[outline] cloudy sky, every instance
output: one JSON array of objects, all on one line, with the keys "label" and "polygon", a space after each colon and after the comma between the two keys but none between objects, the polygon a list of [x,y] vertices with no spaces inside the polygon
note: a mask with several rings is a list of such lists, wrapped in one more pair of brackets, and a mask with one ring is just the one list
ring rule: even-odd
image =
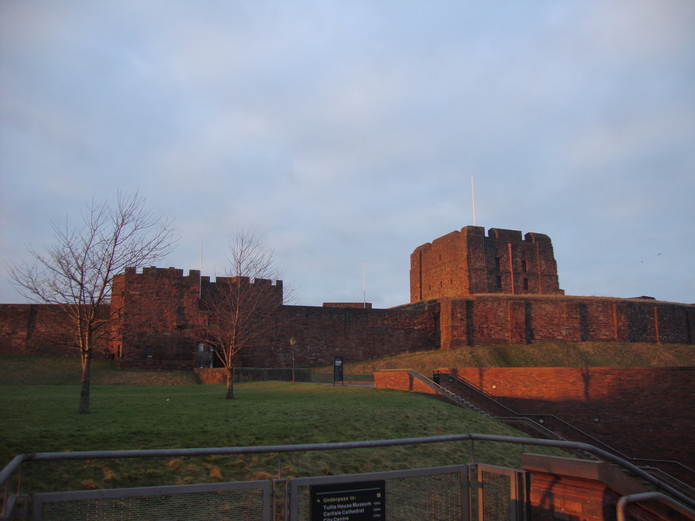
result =
[{"label": "cloudy sky", "polygon": [[[690,0],[543,0],[489,2],[457,0],[176,1],[50,2],[7,0],[0,3],[0,249],[3,261],[28,259],[26,247],[52,243],[51,223],[78,216],[85,201],[115,199],[117,191],[142,194],[155,212],[175,219],[181,243],[159,266],[198,269],[202,243],[204,275],[222,272],[227,243],[241,228],[257,232],[285,270],[284,280],[296,288],[299,305],[319,305],[327,301],[363,301],[363,264],[366,268],[366,298],[380,308],[409,302],[409,256],[418,245],[473,223],[470,176],[474,177],[477,225],[547,233],[553,240],[562,288],[570,295],[649,296],[677,302],[695,303],[695,4]],[[23,302],[8,280],[4,261],[0,267],[0,302]]]}]

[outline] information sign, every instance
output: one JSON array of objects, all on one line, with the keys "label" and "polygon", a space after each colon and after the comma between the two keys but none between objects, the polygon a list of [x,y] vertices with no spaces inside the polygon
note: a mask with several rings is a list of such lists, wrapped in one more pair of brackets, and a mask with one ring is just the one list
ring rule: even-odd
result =
[{"label": "information sign", "polygon": [[385,480],[375,481],[346,483],[323,485],[311,485],[310,494],[312,504],[311,521],[385,521]]},{"label": "information sign", "polygon": [[334,380],[333,384],[337,383],[335,382],[340,381],[342,385],[344,383],[343,368],[343,357],[339,356],[334,356]]}]

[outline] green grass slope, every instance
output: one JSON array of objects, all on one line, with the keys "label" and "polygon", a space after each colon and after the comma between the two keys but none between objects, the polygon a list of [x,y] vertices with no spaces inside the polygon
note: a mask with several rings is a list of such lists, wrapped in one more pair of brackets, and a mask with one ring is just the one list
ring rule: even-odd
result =
[{"label": "green grass slope", "polygon": [[[683,344],[588,343],[581,343],[517,345],[488,347],[484,346],[465,347],[446,351],[442,350],[428,351],[398,355],[393,357],[346,364],[345,371],[352,374],[371,374],[376,371],[388,369],[413,369],[429,377],[434,369],[450,367],[652,367],[691,366],[695,365],[695,346]],[[330,372],[333,368],[322,368],[316,371]]]},{"label": "green grass slope", "polygon": [[[523,436],[518,431],[469,410],[452,406],[427,396],[411,393],[358,387],[272,382],[237,384],[235,400],[225,400],[223,385],[147,386],[93,386],[91,415],[76,414],[80,387],[70,385],[50,386],[0,386],[0,462],[8,463],[15,454],[31,452],[113,450],[301,444],[433,436],[471,432]],[[257,455],[196,458],[160,458],[49,463],[37,462],[25,464],[22,476],[23,488],[33,491],[64,489],[104,488],[267,478],[337,474],[424,467],[471,462],[473,451],[478,462],[518,467],[522,447],[482,442],[459,442],[432,445],[308,453]]]},{"label": "green grass slope", "polygon": [[[650,367],[695,366],[695,345],[681,344],[594,343],[582,343],[542,344],[503,346],[475,346],[445,351],[440,350],[411,353],[375,360],[359,362],[348,362],[345,367],[346,374],[359,375],[370,375],[376,371],[387,369],[414,369],[428,376],[434,369],[446,367]],[[78,357],[44,357],[0,355],[0,385],[77,385],[80,380],[80,365]],[[143,371],[119,369],[115,361],[97,359],[92,362],[92,382],[97,385],[180,385],[200,383],[198,377],[190,371]],[[332,366],[313,369],[317,373],[332,373]]]},{"label": "green grass slope", "polygon": [[[8,355],[0,355],[0,385],[79,385],[81,375],[81,367],[79,357],[47,357]],[[96,385],[180,385],[201,383],[196,374],[191,371],[151,371],[123,370],[119,369],[116,362],[111,360],[95,359],[92,363],[92,383]]]}]

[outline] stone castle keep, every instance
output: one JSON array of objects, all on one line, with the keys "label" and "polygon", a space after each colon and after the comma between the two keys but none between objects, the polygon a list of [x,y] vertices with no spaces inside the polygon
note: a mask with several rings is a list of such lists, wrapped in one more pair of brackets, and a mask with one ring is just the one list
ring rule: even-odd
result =
[{"label": "stone castle keep", "polygon": [[552,295],[565,294],[559,287],[557,268],[550,238],[543,234],[527,233],[522,241],[521,231],[491,229],[487,238],[482,227],[468,226],[417,248],[411,256],[410,287],[411,302],[433,299],[466,297],[471,295],[488,293]]},{"label": "stone castle keep", "polygon": [[[346,362],[381,357],[407,352],[481,345],[527,344],[559,341],[695,343],[695,306],[644,299],[566,296],[560,288],[552,243],[547,235],[492,228],[486,237],[483,227],[467,226],[416,248],[411,256],[410,285],[411,303],[388,309],[373,309],[369,306],[334,303],[321,306],[280,306],[273,316],[270,329],[241,354],[241,364],[248,367],[281,367],[289,364],[290,338],[296,339],[296,365],[329,364],[335,356],[343,356]],[[132,267],[114,279],[112,305],[120,309],[104,348],[125,367],[169,367],[190,368],[209,365],[210,357],[195,335],[202,318],[200,299],[217,284],[195,269],[184,275],[182,269],[150,267],[138,271]],[[51,305],[0,305],[0,353],[55,353],[55,342],[47,343],[42,332],[65,330],[65,322]],[[272,286],[281,304],[283,296],[282,281],[246,280],[248,284]]]}]

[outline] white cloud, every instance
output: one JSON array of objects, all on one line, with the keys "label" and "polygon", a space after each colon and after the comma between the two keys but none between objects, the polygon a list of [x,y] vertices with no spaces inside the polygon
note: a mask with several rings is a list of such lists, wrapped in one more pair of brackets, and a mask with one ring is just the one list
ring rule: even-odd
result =
[{"label": "white cloud", "polygon": [[[475,175],[478,225],[548,233],[555,242],[562,286],[572,294],[646,295],[691,302],[694,288],[674,274],[695,251],[689,228],[695,217],[690,197],[694,191],[695,141],[695,4],[682,0],[531,2],[501,4],[433,2],[308,2],[285,4],[273,2],[160,2],[0,4],[0,212],[3,254],[21,259],[20,240],[37,244],[50,239],[50,222],[77,210],[86,199],[112,197],[117,189],[140,190],[156,211],[176,218],[183,242],[166,264],[186,269],[198,267],[200,243],[204,243],[204,270],[220,269],[227,241],[240,227],[257,230],[285,264],[304,304],[361,298],[361,264],[367,260],[370,293],[376,306],[402,305],[408,298],[408,255],[420,244],[471,223],[470,175]],[[658,243],[661,255],[644,271],[642,260]],[[12,288],[1,280],[0,301],[17,300]]]}]

